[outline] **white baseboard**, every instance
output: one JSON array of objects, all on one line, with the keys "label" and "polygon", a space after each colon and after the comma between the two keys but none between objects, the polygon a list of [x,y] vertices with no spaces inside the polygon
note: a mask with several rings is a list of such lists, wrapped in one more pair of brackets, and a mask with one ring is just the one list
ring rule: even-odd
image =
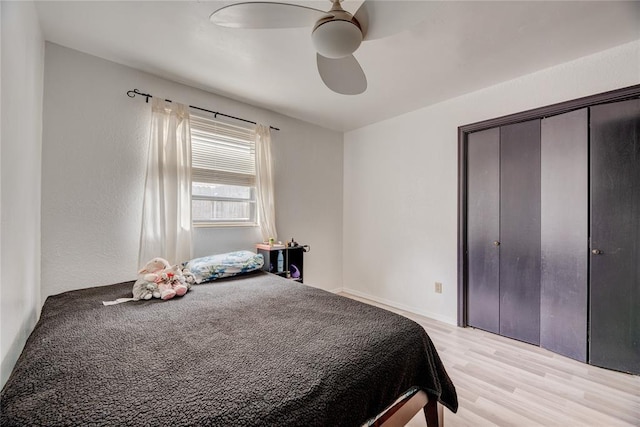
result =
[{"label": "white baseboard", "polygon": [[328,290],[328,292],[335,293],[340,293],[344,291],[344,288],[340,287],[341,288],[337,288],[330,290]]},{"label": "white baseboard", "polygon": [[342,292],[373,301],[382,304],[407,312],[443,322],[455,326],[457,325],[457,320],[437,313],[430,312],[389,300],[368,294],[363,292],[348,288],[342,288],[341,291]]}]

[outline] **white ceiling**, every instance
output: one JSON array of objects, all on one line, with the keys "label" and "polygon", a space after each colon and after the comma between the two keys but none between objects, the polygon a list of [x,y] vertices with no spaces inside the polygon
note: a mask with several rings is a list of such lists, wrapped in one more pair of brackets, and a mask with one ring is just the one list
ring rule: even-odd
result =
[{"label": "white ceiling", "polygon": [[[325,87],[317,73],[315,55],[310,36],[311,28],[256,30],[223,28],[210,23],[209,14],[232,1],[178,1],[42,1],[37,5],[45,38],[50,41],[180,82],[333,129],[347,131],[491,85],[635,40],[640,39],[640,2],[550,1],[429,1],[423,21],[403,32],[384,39],[364,42],[355,55],[367,75],[368,89],[364,94],[352,96],[336,94]],[[329,0],[290,2],[326,10],[330,8]],[[346,0],[342,6],[354,14],[362,0]]]}]

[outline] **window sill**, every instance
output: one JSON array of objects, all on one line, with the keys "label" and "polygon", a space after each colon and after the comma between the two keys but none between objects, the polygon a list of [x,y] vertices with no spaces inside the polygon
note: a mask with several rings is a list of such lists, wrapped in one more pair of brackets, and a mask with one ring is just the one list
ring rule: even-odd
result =
[{"label": "window sill", "polygon": [[194,228],[209,228],[230,227],[256,227],[259,225],[255,223],[235,222],[194,222],[193,225]]}]

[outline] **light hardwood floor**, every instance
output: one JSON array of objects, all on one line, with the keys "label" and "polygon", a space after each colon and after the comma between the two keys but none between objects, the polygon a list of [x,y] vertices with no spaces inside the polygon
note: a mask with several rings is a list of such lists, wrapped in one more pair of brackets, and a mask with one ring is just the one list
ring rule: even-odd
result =
[{"label": "light hardwood floor", "polygon": [[[431,338],[457,390],[460,409],[455,415],[445,408],[444,413],[445,427],[464,426],[640,426],[640,377],[599,368],[569,359],[541,348],[472,328],[460,328],[343,293],[341,295],[381,307],[408,317],[423,326]],[[420,412],[408,425],[412,427],[427,426],[423,416]]]}]

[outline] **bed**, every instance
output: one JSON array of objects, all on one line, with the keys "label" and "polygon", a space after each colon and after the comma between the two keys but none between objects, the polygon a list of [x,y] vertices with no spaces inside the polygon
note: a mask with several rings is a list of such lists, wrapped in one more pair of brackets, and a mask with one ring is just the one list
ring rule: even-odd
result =
[{"label": "bed", "polygon": [[371,425],[396,402],[427,393],[432,409],[436,400],[454,412],[458,409],[456,392],[429,337],[419,324],[388,311],[259,271],[195,286],[185,296],[167,301],[151,300],[103,306],[101,302],[131,295],[132,282],[67,292],[47,298],[38,322],[1,394],[0,425],[82,425],[105,426],[121,425],[222,426],[350,426]]}]

